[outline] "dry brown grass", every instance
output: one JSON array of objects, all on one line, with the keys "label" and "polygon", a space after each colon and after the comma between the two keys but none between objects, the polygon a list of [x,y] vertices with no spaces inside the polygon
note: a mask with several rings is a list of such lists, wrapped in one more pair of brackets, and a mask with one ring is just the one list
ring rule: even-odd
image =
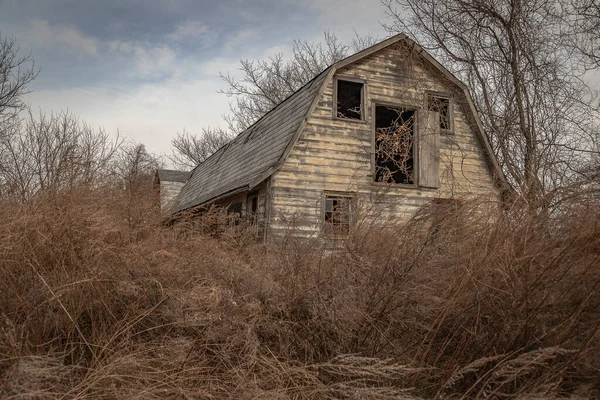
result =
[{"label": "dry brown grass", "polygon": [[119,196],[114,190],[84,188],[64,194],[44,197],[24,206],[4,201],[0,206],[0,377],[0,397],[9,399],[234,398],[272,399],[559,398],[594,398],[600,396],[600,344],[598,330],[600,319],[600,208],[573,202],[552,217],[513,212],[493,223],[471,209],[472,203],[448,214],[433,231],[427,209],[408,223],[383,229],[363,228],[354,232],[342,251],[330,252],[317,241],[286,239],[267,245],[253,243],[248,232],[214,235],[195,232],[193,223],[164,227],[159,221],[150,197]]}]

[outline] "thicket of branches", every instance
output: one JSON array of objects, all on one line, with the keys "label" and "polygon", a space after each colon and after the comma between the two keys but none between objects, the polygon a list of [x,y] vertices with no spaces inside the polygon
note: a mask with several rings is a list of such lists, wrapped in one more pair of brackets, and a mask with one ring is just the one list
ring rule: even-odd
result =
[{"label": "thicket of branches", "polygon": [[600,1],[596,0],[573,0],[570,5],[573,9],[570,20],[573,34],[572,37],[572,42],[577,51],[581,54],[588,63],[588,68],[600,68]]},{"label": "thicket of branches", "polygon": [[29,112],[23,118],[19,114],[0,137],[0,183],[3,194],[25,201],[30,199],[41,191],[70,188],[86,182],[91,184],[110,174],[111,165],[122,144],[121,140],[112,138],[104,130],[94,130],[67,112],[56,114],[41,114],[37,116]]}]

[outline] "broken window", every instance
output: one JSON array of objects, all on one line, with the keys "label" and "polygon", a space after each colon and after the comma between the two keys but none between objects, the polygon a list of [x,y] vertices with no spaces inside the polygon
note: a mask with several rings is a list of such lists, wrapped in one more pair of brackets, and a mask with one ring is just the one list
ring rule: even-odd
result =
[{"label": "broken window", "polygon": [[440,132],[450,133],[452,130],[452,120],[450,98],[441,96],[429,94],[428,97],[428,110],[431,111],[438,112],[440,116],[439,121]]},{"label": "broken window", "polygon": [[343,236],[348,235],[350,223],[350,209],[351,197],[348,195],[326,194],[325,201],[324,224],[324,230],[327,234],[337,236]]},{"label": "broken window", "polygon": [[375,181],[385,183],[414,184],[414,161],[415,111],[402,108],[389,107],[376,105],[375,110]]},{"label": "broken window", "polygon": [[337,117],[342,118],[355,119],[359,120],[363,119],[362,107],[363,101],[363,83],[343,80],[337,80],[337,96],[336,100],[337,104]]}]

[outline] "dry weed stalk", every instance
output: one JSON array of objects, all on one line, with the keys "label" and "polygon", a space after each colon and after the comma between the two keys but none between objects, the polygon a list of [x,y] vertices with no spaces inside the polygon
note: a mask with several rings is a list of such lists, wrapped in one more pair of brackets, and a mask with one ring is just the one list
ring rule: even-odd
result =
[{"label": "dry weed stalk", "polygon": [[246,239],[252,235],[240,224],[233,233],[220,229],[217,210],[165,227],[150,201],[138,209],[134,225],[126,203],[144,197],[141,183],[135,196],[106,196],[105,188],[84,188],[42,197],[27,205],[3,201],[0,216],[6,222],[0,229],[0,328],[0,398],[267,398],[318,399],[361,398],[520,398],[543,395],[592,398],[598,394],[599,306],[600,213],[588,203],[572,203],[548,215],[513,212],[492,222],[486,217],[484,204],[464,202],[461,207],[425,208],[410,221],[381,228],[367,223],[357,228],[339,251],[332,251],[319,240],[297,240],[291,235],[265,245]]}]

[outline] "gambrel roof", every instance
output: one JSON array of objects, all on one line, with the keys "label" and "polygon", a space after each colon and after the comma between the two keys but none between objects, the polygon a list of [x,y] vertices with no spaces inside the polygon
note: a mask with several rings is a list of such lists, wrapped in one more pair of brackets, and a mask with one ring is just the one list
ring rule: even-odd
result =
[{"label": "gambrel roof", "polygon": [[334,64],[326,69],[301,88],[216,152],[192,171],[190,178],[176,199],[172,209],[173,213],[203,205],[230,195],[250,190],[270,176],[280,167],[303,129],[306,122],[325,88],[337,70],[400,41],[404,41],[413,46],[414,50],[464,93],[467,106],[466,113],[481,144],[491,172],[500,183],[504,183],[504,177],[485,134],[466,86],[413,41],[403,34],[398,34]]}]

